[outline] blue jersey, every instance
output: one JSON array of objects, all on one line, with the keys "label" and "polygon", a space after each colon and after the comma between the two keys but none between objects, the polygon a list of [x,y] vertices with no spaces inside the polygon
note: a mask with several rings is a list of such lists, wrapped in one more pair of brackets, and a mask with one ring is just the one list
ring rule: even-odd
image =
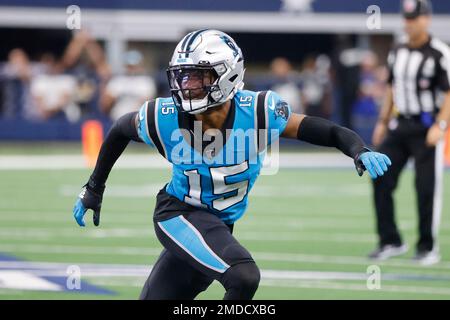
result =
[{"label": "blue jersey", "polygon": [[139,112],[138,135],[145,143],[156,148],[162,156],[172,163],[173,172],[172,179],[165,189],[169,194],[188,204],[205,209],[215,214],[227,224],[233,223],[243,215],[247,207],[249,193],[261,170],[267,146],[277,139],[284,130],[290,115],[290,107],[273,91],[256,92],[243,90],[237,92],[231,102],[231,106],[223,126],[220,130],[208,130],[203,133],[201,123],[195,121],[194,116],[177,110],[171,98],[160,98],[144,103]]}]

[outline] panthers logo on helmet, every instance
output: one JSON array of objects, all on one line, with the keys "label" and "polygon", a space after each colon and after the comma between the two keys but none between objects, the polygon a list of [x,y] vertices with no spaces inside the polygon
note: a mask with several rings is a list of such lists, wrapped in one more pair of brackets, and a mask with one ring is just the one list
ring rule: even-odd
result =
[{"label": "panthers logo on helmet", "polygon": [[235,57],[239,54],[238,50],[230,38],[225,35],[222,35],[220,38],[228,45],[233,52],[234,57]]},{"label": "panthers logo on helmet", "polygon": [[284,101],[278,101],[275,107],[275,110],[274,115],[276,120],[279,117],[283,118],[286,122],[288,120],[289,114],[289,109],[288,104]]}]

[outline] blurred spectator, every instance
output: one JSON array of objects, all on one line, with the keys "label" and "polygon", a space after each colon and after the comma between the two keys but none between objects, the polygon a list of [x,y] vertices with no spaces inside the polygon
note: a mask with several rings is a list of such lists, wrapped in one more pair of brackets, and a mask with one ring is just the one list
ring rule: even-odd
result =
[{"label": "blurred spectator", "polygon": [[85,29],[74,34],[73,38],[67,47],[61,61],[63,66],[68,72],[76,77],[77,81],[77,91],[74,99],[80,107],[82,115],[87,116],[100,116],[99,104],[100,98],[100,88],[104,87],[111,77],[111,71],[106,59],[104,51],[98,42],[90,36]]},{"label": "blurred spectator", "polygon": [[271,85],[271,89],[279,94],[290,105],[293,112],[302,113],[303,111],[300,90],[300,75],[294,71],[292,66],[290,62],[286,59],[281,57],[277,57],[271,62],[270,67],[271,73],[274,78],[272,79],[275,83]]},{"label": "blurred spectator", "polygon": [[83,114],[88,116],[99,115],[98,108],[100,86],[108,81],[111,73],[102,48],[86,31],[81,31],[74,34],[61,59],[57,59],[52,53],[44,53],[38,62],[31,63],[23,49],[17,48],[10,51],[8,61],[0,68],[1,92],[0,116],[7,118],[23,118],[36,121],[58,118],[75,122],[79,120]]},{"label": "blurred spectator", "polygon": [[4,113],[4,98],[5,80],[2,74],[0,72],[0,119],[1,119]]},{"label": "blurred spectator", "polygon": [[52,54],[48,53],[43,55],[41,62],[42,74],[33,77],[31,84],[31,93],[35,103],[35,109],[27,109],[28,113],[33,119],[46,120],[52,118],[66,119],[72,122],[78,121],[80,117],[80,111],[79,107],[74,100],[77,89],[77,81],[74,76],[66,74],[62,74],[62,67]]},{"label": "blurred spectator", "polygon": [[2,96],[3,94],[2,105],[2,117],[7,118],[18,118],[23,116],[23,107],[32,105],[32,101],[29,90],[30,80],[33,74],[33,68],[25,51],[19,48],[15,48],[10,51],[8,55],[8,60],[2,67],[0,71],[3,85]]},{"label": "blurred spectator", "polygon": [[350,35],[344,35],[342,34],[337,36],[335,47],[335,51],[333,55],[333,66],[335,66],[336,73],[335,78],[335,84],[337,96],[337,105],[339,109],[340,121],[343,126],[351,129],[353,128],[351,120],[352,108],[357,96],[359,85],[359,76],[361,57],[361,49],[355,47]]},{"label": "blurred spectator", "polygon": [[372,131],[377,119],[378,111],[382,102],[384,92],[385,82],[387,75],[385,68],[378,65],[378,58],[373,52],[367,51],[362,56],[360,65],[359,86],[358,95],[355,102],[352,107],[352,123],[356,132],[358,132],[367,143],[370,143],[370,139],[372,135]]},{"label": "blurred spectator", "polygon": [[373,52],[369,51],[363,56],[360,68],[360,92],[362,95],[371,97],[376,108],[378,111],[378,108],[382,102],[385,90],[385,82],[387,78],[388,74],[387,68],[383,66],[379,66],[378,58]]},{"label": "blurred spectator", "polygon": [[304,106],[304,111],[307,115],[314,116],[318,116],[329,119],[332,111],[331,94],[331,86],[329,73],[330,63],[329,58],[324,55],[321,55],[317,57],[311,56],[305,59],[301,73],[302,89],[302,99]]},{"label": "blurred spectator", "polygon": [[150,76],[146,75],[143,65],[143,58],[141,53],[135,50],[130,50],[125,55],[126,74],[113,76],[104,89],[101,96],[101,107],[102,111],[110,116],[112,120],[116,120],[128,112],[137,111],[142,104],[147,100],[154,98],[156,94],[156,86],[154,81]]}]

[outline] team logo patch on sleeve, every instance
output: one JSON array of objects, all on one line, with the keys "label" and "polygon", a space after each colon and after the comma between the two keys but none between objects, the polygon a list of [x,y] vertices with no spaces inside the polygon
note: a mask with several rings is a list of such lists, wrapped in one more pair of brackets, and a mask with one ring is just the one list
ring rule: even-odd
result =
[{"label": "team logo patch on sleeve", "polygon": [[288,104],[284,101],[278,101],[275,107],[275,110],[274,115],[276,120],[279,116],[280,117],[286,121],[288,120],[289,114],[289,109]]}]

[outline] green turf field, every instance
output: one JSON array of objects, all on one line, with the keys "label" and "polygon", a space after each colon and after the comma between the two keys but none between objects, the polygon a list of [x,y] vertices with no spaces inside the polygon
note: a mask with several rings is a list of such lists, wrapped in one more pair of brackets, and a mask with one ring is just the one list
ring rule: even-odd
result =
[{"label": "green turf field", "polygon": [[[370,185],[367,177],[360,178],[351,169],[282,169],[276,176],[261,176],[250,196],[250,205],[248,211],[235,227],[235,235],[251,252],[263,272],[263,278],[255,299],[450,299],[450,231],[449,212],[450,177],[447,172],[445,178],[444,205],[440,240],[443,262],[431,267],[421,267],[410,260],[416,238],[416,214],[412,172],[405,171],[396,195],[399,225],[410,248],[408,255],[379,264],[382,273],[381,290],[369,290],[366,285],[367,267],[373,264],[364,258],[375,246],[374,224]],[[168,180],[170,173],[163,170],[150,169],[144,170],[114,169],[110,176],[103,203],[101,225],[96,229],[92,224],[91,214],[87,216],[87,228],[78,227],[72,217],[71,208],[80,188],[87,178],[90,170],[0,170],[0,252],[30,261],[71,264],[117,264],[150,266],[155,262],[161,247],[154,235],[152,217],[156,191]],[[115,291],[114,295],[99,295],[76,292],[53,292],[5,289],[0,285],[0,299],[137,299],[146,276],[90,275],[82,276],[83,281]],[[205,299],[220,299],[225,291],[216,281],[200,298]],[[297,271],[295,278],[273,277],[283,271]]]}]

